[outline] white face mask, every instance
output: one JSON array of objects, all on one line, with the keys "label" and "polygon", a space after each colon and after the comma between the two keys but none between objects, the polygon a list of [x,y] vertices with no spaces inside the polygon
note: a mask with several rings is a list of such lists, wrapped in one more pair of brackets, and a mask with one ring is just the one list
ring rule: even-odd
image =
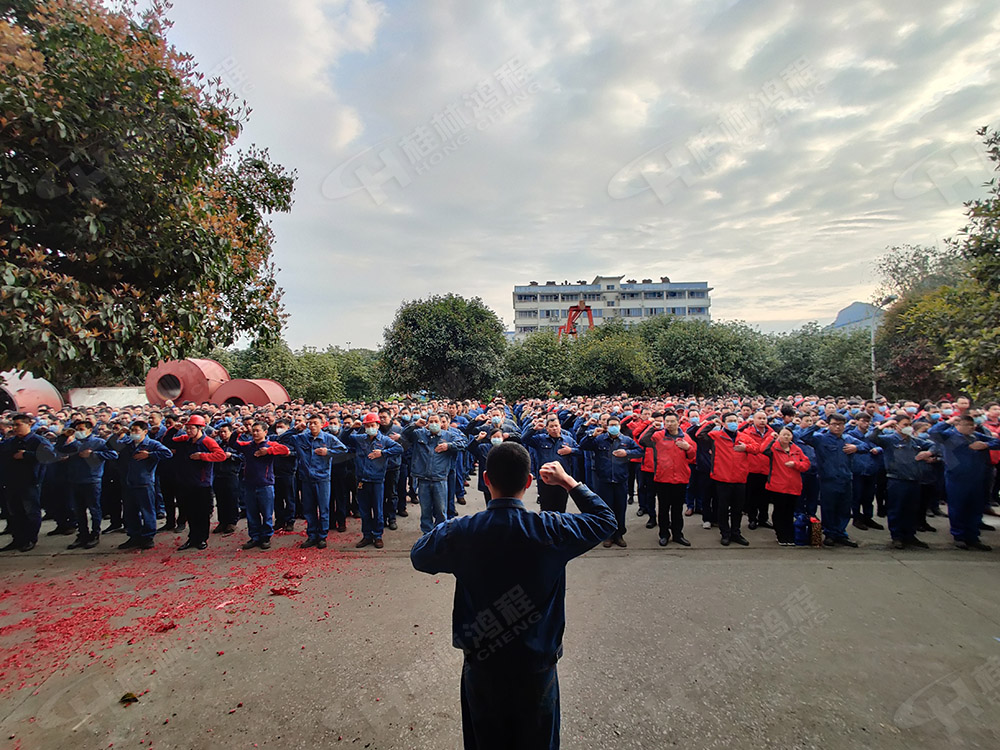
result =
[{"label": "white face mask", "polygon": [[900,428],[900,433],[907,436],[911,436],[913,434],[914,430],[912,426],[904,426]]},{"label": "white face mask", "polygon": [[144,435],[140,433],[130,433],[130,437],[133,442],[137,444],[142,442],[144,438]]},{"label": "white face mask", "polygon": [[375,436],[378,432],[378,428],[370,426],[365,429],[366,434],[371,437]]},{"label": "white face mask", "polygon": [[431,433],[436,434],[440,432],[441,428],[440,423],[431,423],[426,427]]},{"label": "white face mask", "polygon": [[77,430],[79,431],[75,431],[74,436],[76,440],[85,440],[88,436],[86,432],[81,431]]},{"label": "white face mask", "polygon": [[498,446],[502,444],[504,439],[500,438],[493,438],[492,437],[491,442],[493,446]]},{"label": "white face mask", "polygon": [[287,428],[285,427],[280,427],[275,430],[276,434],[280,436],[280,435],[284,434],[287,430]]}]

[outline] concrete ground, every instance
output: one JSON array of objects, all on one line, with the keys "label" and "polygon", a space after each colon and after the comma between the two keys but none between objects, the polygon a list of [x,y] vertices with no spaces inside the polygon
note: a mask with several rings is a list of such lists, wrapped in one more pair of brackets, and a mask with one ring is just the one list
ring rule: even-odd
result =
[{"label": "concrete ground", "polygon": [[[66,552],[67,537],[45,537],[33,553],[0,555],[0,748],[58,748],[457,748],[462,744],[458,688],[461,654],[450,646],[452,577],[417,574],[407,552],[419,533],[415,512],[394,532],[386,531],[386,549],[354,551],[358,520],[326,550],[296,550],[302,534],[276,535],[272,551],[240,551],[243,535],[212,539],[209,551],[176,552],[181,536],[164,533],[150,552],[118,552],[111,546],[125,538],[107,534],[97,550]],[[689,522],[690,548],[660,547],[630,506],[627,550],[597,548],[569,565],[565,656],[560,663],[563,748],[997,748],[1000,744],[1000,595],[996,582],[1000,554],[952,550],[943,518],[929,550],[889,551],[887,532],[853,532],[862,549],[778,548],[770,530],[746,531],[751,547],[720,547],[717,532]],[[484,508],[473,491],[463,513]]]}]

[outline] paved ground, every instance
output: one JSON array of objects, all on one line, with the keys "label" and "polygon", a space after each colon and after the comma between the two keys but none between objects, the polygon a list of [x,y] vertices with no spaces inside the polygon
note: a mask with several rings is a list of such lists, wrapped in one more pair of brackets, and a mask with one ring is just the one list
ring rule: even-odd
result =
[{"label": "paved ground", "polygon": [[[170,535],[151,552],[111,552],[112,536],[97,551],[65,552],[66,538],[46,538],[32,554],[0,556],[0,748],[433,748],[460,747],[458,688],[460,654],[450,646],[451,577],[418,575],[409,564],[408,551],[418,532],[413,514],[387,537],[386,549],[355,551],[357,520],[325,550],[295,550],[300,535],[279,535],[271,552],[237,550],[243,536],[215,539],[207,552],[176,552],[181,537]],[[569,567],[566,655],[560,665],[564,748],[995,748],[1000,746],[1000,596],[996,582],[1000,552],[976,553],[948,549],[944,518],[932,551],[888,551],[888,532],[856,532],[862,550],[778,548],[768,530],[748,532],[751,548],[721,548],[716,532],[689,524],[690,549],[662,548],[630,508],[628,550],[596,549]],[[128,692],[139,699],[127,707],[118,701]]]}]

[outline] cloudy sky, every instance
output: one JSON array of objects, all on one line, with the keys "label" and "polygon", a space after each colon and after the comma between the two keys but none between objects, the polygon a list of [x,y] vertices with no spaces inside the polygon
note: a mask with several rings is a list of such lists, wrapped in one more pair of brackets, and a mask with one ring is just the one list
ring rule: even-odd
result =
[{"label": "cloudy sky", "polygon": [[482,298],[511,326],[513,284],[584,279],[600,274],[710,282],[714,319],[742,319],[768,330],[790,329],[810,319],[829,323],[841,306],[870,298],[876,283],[872,262],[891,244],[940,242],[963,225],[962,202],[978,195],[991,174],[974,130],[997,121],[1000,80],[1000,4],[980,1],[916,0],[829,3],[822,0],[682,0],[364,2],[360,0],[174,0],[172,41],[246,100],[254,111],[241,141],[268,147],[275,160],[299,172],[294,210],[275,219],[275,253],[290,319],[286,336],[291,346],[377,346],[401,301],[449,291]]}]

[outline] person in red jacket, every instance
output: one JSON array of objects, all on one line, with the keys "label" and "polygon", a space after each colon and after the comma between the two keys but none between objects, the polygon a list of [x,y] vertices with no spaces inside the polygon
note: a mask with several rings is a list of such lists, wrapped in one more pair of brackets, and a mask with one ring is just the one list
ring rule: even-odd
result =
[{"label": "person in red jacket", "polygon": [[688,547],[690,543],[683,535],[684,518],[683,511],[687,487],[691,473],[690,466],[695,460],[697,451],[696,444],[680,427],[677,415],[673,412],[666,412],[663,417],[663,426],[660,430],[655,423],[650,425],[640,437],[639,444],[646,448],[647,457],[652,453],[653,485],[659,506],[659,546],[666,546],[672,536],[675,543]]},{"label": "person in red jacket", "polygon": [[[639,505],[637,512],[637,517],[648,516],[645,528],[652,528],[656,526],[655,498],[653,489],[651,460],[647,451],[643,458],[631,459],[629,465],[629,481],[628,485],[630,494],[634,483]],[[621,422],[622,433],[632,437],[637,443],[639,438],[658,416],[663,416],[658,414],[651,417],[649,409],[642,409],[624,417]],[[631,505],[631,493],[628,501]]]},{"label": "person in red jacket", "polygon": [[774,505],[774,528],[779,546],[794,546],[793,514],[802,494],[802,481],[801,474],[811,467],[810,461],[800,447],[793,442],[794,435],[793,426],[789,425],[782,428],[776,435],[772,434],[763,447],[763,455],[768,459],[769,465],[766,488]]},{"label": "person in red jacket", "polygon": [[193,549],[206,550],[210,530],[213,501],[212,487],[214,475],[213,463],[227,461],[227,455],[213,439],[204,434],[205,420],[200,414],[190,416],[185,424],[185,434],[174,437],[170,446],[173,452],[179,492],[178,500],[188,521],[189,533],[188,540],[177,548],[180,550]]},{"label": "person in red jacket", "polygon": [[711,475],[715,485],[717,520],[720,531],[722,546],[729,546],[731,541],[746,547],[750,544],[741,533],[741,525],[747,478],[749,470],[749,456],[760,453],[760,447],[751,437],[739,432],[739,417],[730,411],[703,426],[698,434],[707,433],[714,442],[714,448]]},{"label": "person in red jacket", "polygon": [[[749,470],[746,486],[746,512],[749,530],[759,527],[774,528],[769,521],[769,496],[765,486],[767,481],[770,467],[767,456],[760,454],[749,456]],[[774,437],[774,430],[767,424],[767,414],[763,411],[757,411],[750,421],[741,426],[741,431],[753,439],[760,448]]]}]

